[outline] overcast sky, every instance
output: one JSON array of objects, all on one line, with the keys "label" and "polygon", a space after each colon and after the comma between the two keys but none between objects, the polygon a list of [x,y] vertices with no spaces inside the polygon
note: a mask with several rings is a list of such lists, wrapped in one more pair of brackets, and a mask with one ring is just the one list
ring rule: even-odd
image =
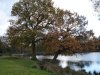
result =
[{"label": "overcast sky", "polygon": [[19,0],[0,0],[0,35],[4,35],[5,34],[7,29],[10,24],[9,25],[9,21],[11,18],[11,13],[12,5],[17,1]]},{"label": "overcast sky", "polygon": [[[59,7],[65,10],[67,10],[65,9],[69,10],[73,12],[77,12],[78,14],[86,16],[88,20],[88,29],[93,29],[93,31],[94,31],[96,36],[99,36],[100,34],[100,24],[99,26],[100,22],[98,19],[97,14],[98,13],[94,12],[92,1],[91,3],[90,0],[53,0],[54,2],[54,6]],[[11,10],[12,6],[14,3],[15,2],[19,0],[0,0],[0,35],[4,35],[5,34],[7,29],[10,24],[9,23],[9,19],[11,19]]]}]

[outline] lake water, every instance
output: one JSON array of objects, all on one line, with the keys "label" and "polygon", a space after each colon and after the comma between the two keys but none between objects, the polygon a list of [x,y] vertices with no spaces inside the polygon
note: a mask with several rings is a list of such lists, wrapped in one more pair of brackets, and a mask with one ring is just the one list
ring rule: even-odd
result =
[{"label": "lake water", "polygon": [[[100,52],[90,52],[92,53],[80,54],[76,54],[71,56],[59,55],[57,59],[61,62],[59,62],[59,67],[60,65],[63,69],[64,68],[68,66],[72,69],[77,70],[75,71],[80,70],[85,70],[87,72],[91,72],[91,73],[95,71],[98,72],[100,72]],[[45,59],[51,59],[54,57],[52,56],[38,56],[36,57],[40,60]]]}]

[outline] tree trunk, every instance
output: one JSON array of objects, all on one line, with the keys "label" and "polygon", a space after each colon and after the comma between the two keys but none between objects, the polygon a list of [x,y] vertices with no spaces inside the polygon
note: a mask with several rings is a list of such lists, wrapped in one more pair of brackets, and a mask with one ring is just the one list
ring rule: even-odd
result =
[{"label": "tree trunk", "polygon": [[54,53],[55,54],[53,59],[52,62],[56,62],[57,58],[61,51],[60,50]]},{"label": "tree trunk", "polygon": [[36,47],[34,39],[32,41],[32,60],[37,60],[36,55]]},{"label": "tree trunk", "polygon": [[67,48],[68,49],[63,48],[63,50],[58,50],[58,51],[53,54],[55,54],[53,59],[52,62],[56,62],[58,55],[62,53],[67,52],[65,51],[69,49]]}]

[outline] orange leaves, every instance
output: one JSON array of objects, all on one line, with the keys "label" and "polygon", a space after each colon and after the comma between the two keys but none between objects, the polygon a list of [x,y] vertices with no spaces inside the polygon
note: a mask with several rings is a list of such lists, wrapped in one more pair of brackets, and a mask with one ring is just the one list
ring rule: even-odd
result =
[{"label": "orange leaves", "polygon": [[93,39],[89,39],[87,40],[82,43],[81,42],[82,52],[87,52],[96,51],[98,46],[99,46],[99,40],[96,38],[91,38]]},{"label": "orange leaves", "polygon": [[48,33],[50,34],[46,35],[46,39],[44,41],[44,45],[46,49],[46,52],[51,52],[49,53],[57,51],[59,49],[60,41],[58,39],[58,34],[56,33]]},{"label": "orange leaves", "polygon": [[53,53],[60,50],[61,51],[63,52],[65,49],[65,51],[69,50],[73,52],[73,51],[76,52],[75,50],[79,50],[80,49],[80,45],[78,41],[73,37],[66,32],[53,32],[51,33],[50,33],[46,35],[46,39],[44,41],[44,45],[46,49],[46,52]]},{"label": "orange leaves", "polygon": [[80,49],[80,45],[78,41],[73,37],[68,37],[67,39],[66,37],[63,43],[64,48],[67,49],[68,49],[73,52],[78,52],[76,51]]}]

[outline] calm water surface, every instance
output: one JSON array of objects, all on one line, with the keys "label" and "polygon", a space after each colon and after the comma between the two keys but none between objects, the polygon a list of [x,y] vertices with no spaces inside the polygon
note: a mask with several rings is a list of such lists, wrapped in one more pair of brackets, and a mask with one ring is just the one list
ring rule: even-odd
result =
[{"label": "calm water surface", "polygon": [[[77,70],[75,71],[80,70],[85,70],[87,72],[92,72],[97,71],[95,72],[100,72],[100,52],[90,52],[92,53],[82,54],[76,54],[72,56],[59,55],[57,59],[61,62],[59,62],[59,67],[60,65],[63,69],[64,68],[68,66],[72,69]],[[52,56],[38,56],[36,57],[40,60],[45,59],[51,59],[54,57]]]}]

